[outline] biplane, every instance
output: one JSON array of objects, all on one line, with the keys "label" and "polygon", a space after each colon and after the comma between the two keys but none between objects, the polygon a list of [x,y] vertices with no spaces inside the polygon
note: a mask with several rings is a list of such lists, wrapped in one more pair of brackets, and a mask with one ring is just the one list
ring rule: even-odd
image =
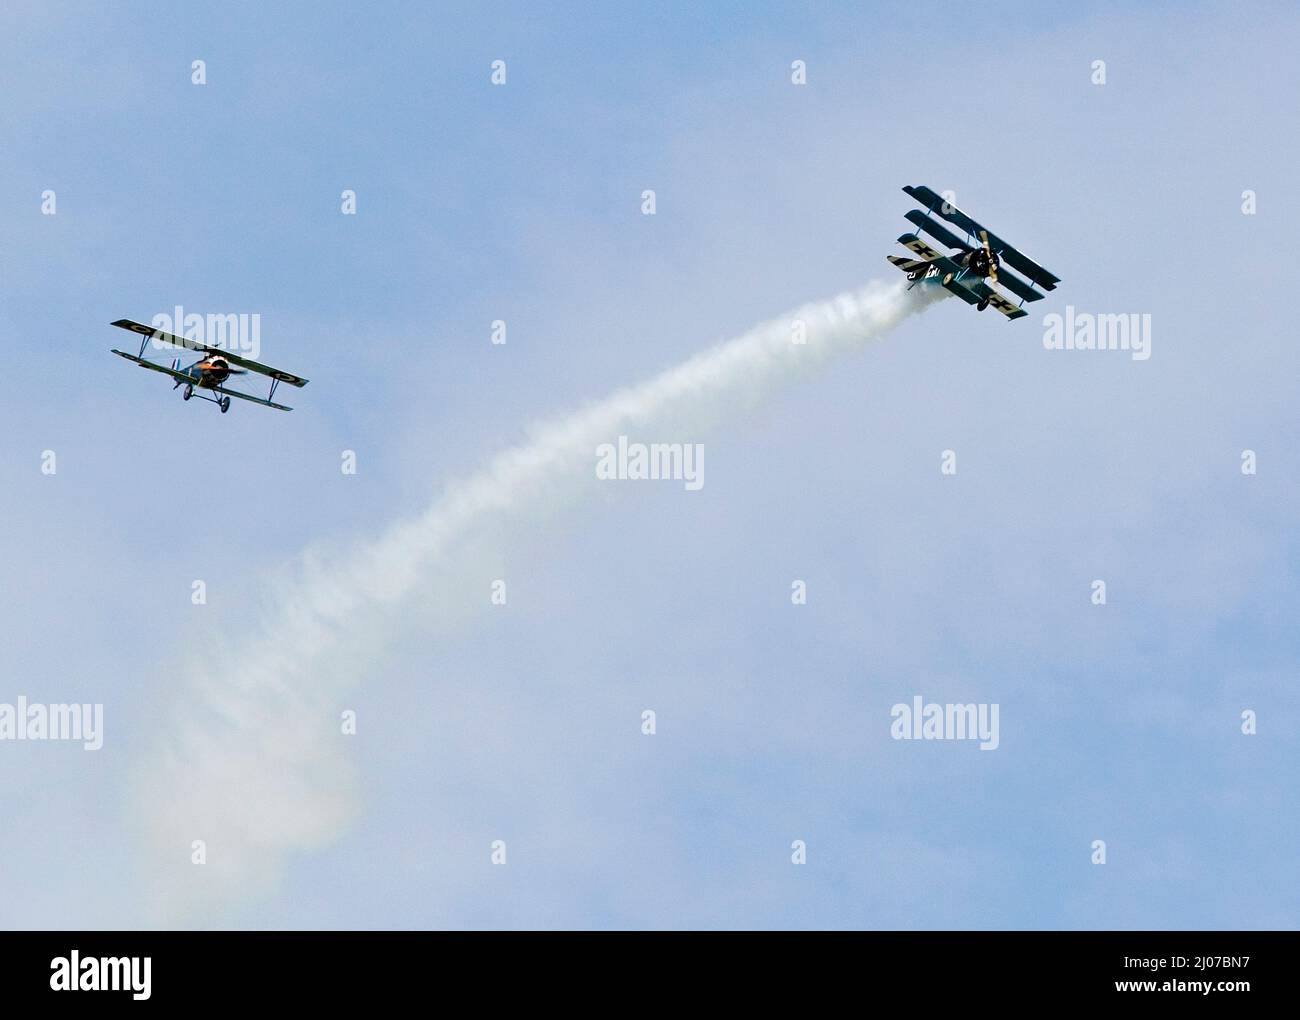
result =
[{"label": "biplane", "polygon": [[[1060,279],[925,186],[905,186],[902,190],[925,206],[925,213],[914,209],[905,215],[914,226],[954,252],[950,254],[937,250],[915,232],[902,234],[897,241],[911,251],[915,257],[886,256],[890,262],[904,272],[913,284],[935,281],[981,311],[991,305],[1011,320],[1025,316],[1024,303],[1039,300],[1045,295],[1033,287],[1036,283],[1046,291],[1053,290]],[[933,218],[936,214],[964,231],[964,239]],[[1000,285],[1021,299],[1017,306],[998,290]],[[1027,279],[1022,279],[1006,268],[1015,269]]]},{"label": "biplane", "polygon": [[[119,319],[110,324],[143,336],[139,352],[135,355],[112,348],[113,353],[148,369],[170,376],[175,380],[173,389],[183,386],[182,398],[187,401],[195,397],[216,403],[223,414],[229,410],[231,396],[283,411],[292,411],[290,407],[272,401],[277,385],[282,382],[297,387],[305,386],[308,380],[189,338],[174,335],[131,320]],[[145,360],[144,352],[151,339],[176,347],[201,352],[204,357],[190,365],[181,368],[179,357],[174,359],[170,367]],[[226,388],[226,380],[233,375],[244,375],[251,371],[271,378],[270,390],[266,398]],[[209,391],[215,395],[210,396],[198,391]]]}]

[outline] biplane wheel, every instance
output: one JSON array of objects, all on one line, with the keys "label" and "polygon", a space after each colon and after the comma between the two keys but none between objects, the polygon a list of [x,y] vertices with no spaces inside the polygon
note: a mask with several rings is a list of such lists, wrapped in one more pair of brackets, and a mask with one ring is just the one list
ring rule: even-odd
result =
[{"label": "biplane wheel", "polygon": [[225,395],[219,402],[220,411],[224,414],[228,411],[230,404],[230,397]]},{"label": "biplane wheel", "polygon": [[950,272],[943,277],[943,283],[945,286],[951,284],[954,278],[954,274]]},{"label": "biplane wheel", "polygon": [[977,310],[980,311],[986,310],[989,305],[989,298],[985,298],[981,299],[977,305]]},{"label": "biplane wheel", "polygon": [[183,400],[187,401],[190,400],[193,395],[193,386],[187,383],[182,392]]}]

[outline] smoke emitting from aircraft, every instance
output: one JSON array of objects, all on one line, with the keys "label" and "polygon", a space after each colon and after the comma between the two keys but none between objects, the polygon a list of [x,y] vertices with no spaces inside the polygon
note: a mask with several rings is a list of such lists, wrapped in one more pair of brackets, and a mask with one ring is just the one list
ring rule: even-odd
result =
[{"label": "smoke emitting from aircraft", "polygon": [[259,618],[237,655],[227,649],[194,664],[188,682],[179,687],[166,743],[140,764],[137,802],[158,864],[150,904],[154,923],[213,923],[212,909],[265,888],[280,872],[287,854],[321,848],[339,835],[355,812],[358,793],[340,724],[350,692],[372,679],[383,650],[399,633],[449,627],[483,601],[505,558],[534,534],[539,523],[556,522],[566,509],[603,494],[594,467],[597,448],[625,437],[686,442],[759,403],[765,396],[883,334],[945,295],[945,289],[876,283],[766,322],[640,384],[627,387],[584,409],[536,428],[528,440],[493,457],[482,470],[452,485],[421,514],[337,556],[308,549],[294,568],[271,580]]}]

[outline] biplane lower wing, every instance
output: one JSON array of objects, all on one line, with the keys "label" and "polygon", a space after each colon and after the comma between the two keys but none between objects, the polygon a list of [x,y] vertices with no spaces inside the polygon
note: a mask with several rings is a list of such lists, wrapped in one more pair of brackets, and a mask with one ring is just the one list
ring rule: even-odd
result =
[{"label": "biplane lower wing", "polygon": [[235,397],[275,409],[291,412],[292,408],[272,401],[247,394],[237,391],[224,388],[220,391],[223,395]]},{"label": "biplane lower wing", "polygon": [[[170,376],[178,381],[193,385],[196,381],[194,377],[183,372],[156,363],[150,362],[134,355],[112,348],[113,353],[135,363],[141,367]],[[219,387],[215,392],[227,396],[231,396],[283,411],[292,411],[292,408],[272,401],[223,387]]]},{"label": "biplane lower wing", "polygon": [[131,354],[113,348],[111,352],[137,364],[141,367],[168,375],[180,381],[190,383],[194,381],[193,377],[164,365],[153,363]]}]

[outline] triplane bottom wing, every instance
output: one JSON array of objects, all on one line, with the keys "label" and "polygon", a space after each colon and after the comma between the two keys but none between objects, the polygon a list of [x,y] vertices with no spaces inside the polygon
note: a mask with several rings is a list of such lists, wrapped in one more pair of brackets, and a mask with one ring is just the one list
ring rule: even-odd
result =
[{"label": "triplane bottom wing", "polygon": [[1009,301],[994,288],[978,278],[972,279],[968,277],[947,285],[949,290],[956,292],[958,287],[973,293],[974,299],[966,298],[968,303],[977,304],[979,300],[984,299],[994,308],[1011,320],[1027,316],[1027,311]]}]

